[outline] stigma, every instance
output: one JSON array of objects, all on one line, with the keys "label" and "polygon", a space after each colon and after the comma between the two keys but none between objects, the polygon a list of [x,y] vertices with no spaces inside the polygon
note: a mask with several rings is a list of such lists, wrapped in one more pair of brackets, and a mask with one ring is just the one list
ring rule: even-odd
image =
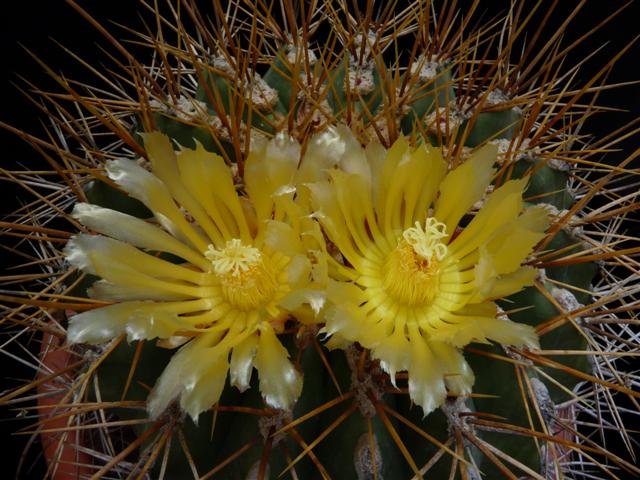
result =
[{"label": "stigma", "polygon": [[428,217],[425,222],[424,229],[419,222],[416,222],[414,227],[409,228],[403,232],[402,237],[412,248],[416,254],[428,262],[436,261],[441,262],[445,257],[448,251],[447,246],[441,241],[447,237],[445,224],[436,220],[434,217]]},{"label": "stigma", "polygon": [[413,307],[426,306],[433,301],[439,290],[439,280],[440,266],[447,254],[447,247],[442,240],[447,237],[446,226],[432,217],[428,217],[423,227],[418,221],[414,226],[404,231],[396,247],[388,256],[385,262],[382,276],[384,289],[395,300],[404,306]]}]

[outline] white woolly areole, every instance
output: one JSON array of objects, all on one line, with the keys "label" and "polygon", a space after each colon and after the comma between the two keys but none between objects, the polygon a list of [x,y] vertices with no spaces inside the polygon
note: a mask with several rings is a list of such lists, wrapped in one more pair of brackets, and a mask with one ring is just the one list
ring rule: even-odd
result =
[{"label": "white woolly areole", "polygon": [[361,435],[358,440],[354,450],[353,459],[355,469],[358,480],[367,480],[373,478],[376,473],[380,479],[383,466],[383,458],[380,449],[379,443],[375,434],[371,436],[366,432]]},{"label": "white woolly areole", "polygon": [[292,43],[286,46],[286,56],[288,63],[295,64],[299,61],[306,61],[305,58],[307,58],[309,66],[314,65],[317,61],[317,57],[314,52],[310,49],[308,45],[302,48]]},{"label": "white woolly areole", "polygon": [[206,103],[182,94],[176,99],[169,97],[162,101],[153,98],[149,102],[150,107],[155,110],[169,114],[185,121],[200,120],[207,120],[209,116]]},{"label": "white woolly areole", "polygon": [[[273,414],[260,416],[258,420],[258,425],[260,433],[266,441],[269,437],[269,436],[285,427],[293,421],[293,413],[289,410],[275,410]],[[287,433],[282,432],[272,437],[272,445],[275,446],[287,438]]]},{"label": "white woolly areole", "polygon": [[491,106],[496,106],[508,103],[510,99],[507,94],[500,89],[494,89],[496,90],[491,90],[488,94],[486,98],[486,105]]},{"label": "white woolly areole", "polygon": [[429,82],[438,75],[438,68],[443,64],[437,60],[437,56],[433,55],[427,58],[425,55],[421,55],[411,64],[410,71],[412,75],[418,72],[418,79],[423,83]]},{"label": "white woolly areole", "polygon": [[560,305],[565,311],[570,312],[578,310],[585,306],[578,301],[573,293],[568,290],[554,287],[551,291],[551,294],[553,297]]}]

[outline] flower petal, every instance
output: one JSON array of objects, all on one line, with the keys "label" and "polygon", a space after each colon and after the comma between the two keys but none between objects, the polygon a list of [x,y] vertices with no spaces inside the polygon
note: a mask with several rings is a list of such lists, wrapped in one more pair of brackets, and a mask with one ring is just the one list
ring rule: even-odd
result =
[{"label": "flower petal", "polygon": [[236,386],[242,392],[249,388],[251,376],[253,369],[253,365],[259,340],[257,335],[249,335],[248,337],[233,348],[231,357],[230,368],[230,381],[231,385]]},{"label": "flower petal", "polygon": [[533,285],[538,274],[538,270],[532,267],[523,267],[507,275],[503,275],[489,283],[485,288],[479,290],[471,300],[473,302],[480,302],[489,299],[497,299],[505,297],[522,290],[524,287]]},{"label": "flower petal", "polygon": [[[200,413],[208,408],[218,400],[223,388],[228,366],[227,360],[228,350],[215,348],[224,332],[211,332],[198,337],[182,347],[173,356],[156,383],[147,400],[147,409],[151,418],[156,419],[163,413],[173,400],[180,396],[180,404],[192,417],[195,421]],[[207,358],[205,363],[202,358]]]},{"label": "flower petal", "polygon": [[481,249],[481,255],[489,255],[495,272],[500,275],[514,272],[531,252],[533,248],[545,235],[544,231],[549,223],[544,221],[547,216],[545,209],[540,208],[530,208],[513,221],[496,230],[489,241]]},{"label": "flower petal", "polygon": [[124,286],[114,284],[105,280],[99,280],[93,283],[91,287],[87,289],[88,297],[111,302],[132,301],[137,300],[141,301],[145,300],[160,301],[171,301],[184,300],[189,298],[189,296],[176,292],[161,291],[151,288]]},{"label": "flower petal", "polygon": [[495,145],[488,144],[473,153],[470,158],[453,170],[449,172],[440,185],[440,196],[436,203],[434,217],[446,224],[446,230],[451,236],[463,215],[469,211],[473,204],[482,198],[488,186],[495,171],[492,167],[496,160],[497,149]]},{"label": "flower petal", "polygon": [[207,354],[205,363],[199,359],[204,368],[198,368],[191,371],[183,370],[185,375],[184,380],[184,390],[180,399],[180,405],[192,418],[196,423],[200,413],[208,409],[218,401],[223,391],[229,367],[227,351],[217,352],[212,351]]},{"label": "flower petal", "polygon": [[473,372],[459,349],[443,343],[437,342],[429,342],[430,347],[440,363],[443,366],[445,383],[449,391],[458,395],[465,395],[470,393],[475,379]]},{"label": "flower petal", "polygon": [[77,203],[71,215],[90,229],[134,246],[147,249],[171,253],[180,257],[204,270],[208,269],[209,263],[203,255],[195,251],[161,229],[143,220],[117,211],[86,203]]},{"label": "flower petal", "polygon": [[265,219],[270,218],[277,197],[283,194],[290,194],[294,192],[296,187],[295,176],[297,167],[300,160],[300,145],[292,138],[281,132],[268,142],[252,149],[245,163],[244,183],[250,198],[256,210],[258,218]]},{"label": "flower petal", "polygon": [[392,384],[396,387],[396,372],[409,370],[411,346],[406,336],[404,329],[396,328],[392,334],[383,340],[376,346],[371,351],[373,358],[379,359],[381,368],[388,373]]},{"label": "flower petal", "polygon": [[461,259],[478,248],[490,238],[498,229],[516,220],[522,209],[522,195],[529,178],[508,181],[489,195],[482,209],[478,212],[470,223],[449,245],[449,253],[457,259]]},{"label": "flower petal", "polygon": [[188,317],[179,317],[180,314],[200,311],[204,306],[202,301],[174,302],[162,302],[142,301],[138,302],[124,302],[90,310],[70,317],[67,333],[69,343],[87,343],[96,344],[110,340],[126,332],[129,341],[143,339],[168,338],[174,335],[177,331],[189,329],[193,324],[189,322]]},{"label": "flower petal", "polygon": [[344,154],[346,149],[346,140],[343,135],[344,131],[339,130],[335,127],[330,127],[322,132],[312,137],[308,143],[306,151],[300,165],[297,177],[297,183],[301,184],[315,182],[326,179],[326,171],[336,166]]},{"label": "flower petal", "polygon": [[255,366],[259,373],[260,383],[260,390],[266,403],[271,407],[286,410],[290,410],[302,391],[302,376],[288,359],[288,352],[277,338],[271,326],[267,323],[261,323],[260,328],[260,334],[257,353],[255,359]]},{"label": "flower petal", "polygon": [[251,236],[246,214],[237,194],[230,168],[226,165],[222,157],[205,150],[202,145],[198,144],[195,150],[187,149],[182,150],[177,156],[177,167],[172,173],[182,181],[172,181],[174,194],[179,201],[186,200],[183,204],[206,231],[213,242],[219,249],[223,246],[222,237],[225,241],[234,238],[239,238],[246,243],[250,243]]},{"label": "flower petal", "polygon": [[316,316],[326,304],[326,294],[323,289],[303,288],[298,288],[285,296],[279,303],[281,307],[290,312],[293,312],[303,305],[308,305]]},{"label": "flower petal", "polygon": [[447,394],[443,374],[442,366],[431,350],[429,344],[422,336],[415,325],[409,327],[411,348],[410,352],[409,385],[409,392],[411,400],[423,408],[424,417],[444,403]]},{"label": "flower petal", "polygon": [[107,162],[106,169],[109,177],[133,197],[143,202],[154,213],[156,217],[175,237],[178,233],[187,240],[199,251],[204,252],[209,244],[201,234],[190,224],[186,220],[183,213],[179,209],[165,184],[158,178],[133,161],[125,159],[118,159]]},{"label": "flower petal", "polygon": [[69,239],[64,251],[68,262],[88,273],[97,275],[114,284],[136,288],[153,289],[168,293],[181,294],[193,297],[211,296],[218,287],[207,287],[216,284],[216,278],[210,274],[199,273],[188,268],[174,264],[145,253],[128,244],[102,236],[81,234]]},{"label": "flower petal", "polygon": [[266,228],[265,229],[264,244],[274,250],[282,253],[289,257],[293,257],[298,254],[305,254],[299,235],[290,225],[284,222],[272,220],[265,221]]},{"label": "flower petal", "polygon": [[528,325],[515,322],[505,319],[478,315],[471,313],[464,315],[466,307],[455,314],[448,313],[446,319],[448,323],[442,323],[430,336],[430,340],[448,343],[457,347],[462,347],[472,342],[487,343],[491,340],[502,344],[520,347],[539,348],[539,340],[534,328]]}]

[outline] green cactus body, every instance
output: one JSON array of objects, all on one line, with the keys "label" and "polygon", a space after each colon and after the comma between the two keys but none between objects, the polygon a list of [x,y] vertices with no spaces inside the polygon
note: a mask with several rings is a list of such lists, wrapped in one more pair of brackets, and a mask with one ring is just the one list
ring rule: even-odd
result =
[{"label": "green cactus body", "polygon": [[[250,389],[241,393],[227,383],[218,405],[225,408],[202,417],[198,425],[187,419],[180,427],[194,464],[186,462],[179,442],[173,439],[165,473],[170,478],[190,478],[194,466],[201,475],[213,469],[229,479],[277,478],[300,453],[320,435],[324,438],[313,448],[313,461],[307,453],[290,468],[300,478],[319,478],[323,475],[342,479],[405,478],[430,465],[424,478],[446,478],[456,461],[452,453],[465,456],[469,463],[455,468],[464,469],[471,478],[503,479],[503,470],[485,455],[487,443],[534,471],[540,470],[542,441],[504,431],[480,431],[465,424],[465,414],[494,415],[510,425],[538,431],[543,427],[534,409],[526,381],[545,385],[553,402],[562,403],[580,380],[573,375],[547,367],[540,368],[563,387],[559,387],[537,374],[525,359],[504,360],[508,353],[499,346],[477,345],[465,354],[476,376],[474,391],[481,395],[458,402],[449,399],[447,406],[426,416],[404,396],[387,392],[375,399],[375,392],[353,386],[353,369],[342,351],[330,351],[318,343],[340,388],[340,393],[318,352],[311,344],[300,350],[289,341],[289,354],[300,359],[298,367],[306,377],[302,394],[290,415],[291,422],[348,392],[353,397],[297,425],[295,437],[285,432],[274,436],[276,422],[265,434],[264,418],[282,413],[265,413],[254,374]],[[574,201],[566,188],[570,173],[552,168],[542,160],[520,159],[503,168],[513,178],[530,177],[525,198],[534,204],[549,204],[558,209],[569,209]],[[409,111],[399,123],[403,133],[411,135],[415,125],[456,99],[454,67],[437,67],[432,78],[422,78],[410,87]],[[383,86],[378,68],[371,68],[372,88],[364,95],[349,91],[346,77],[354,72],[349,52],[328,77],[328,100],[333,111],[342,116],[350,109],[367,124],[382,101]],[[519,108],[481,110],[456,128],[466,147],[476,147],[492,140],[511,140],[520,130],[523,115]],[[543,281],[546,294],[531,286],[499,302],[511,319],[536,327],[544,324],[562,313],[547,297],[553,298],[556,285]],[[282,116],[299,108],[297,76],[301,72],[287,59],[287,49],[279,49],[263,80],[278,94],[272,112]],[[196,96],[211,115],[230,114],[240,87],[225,75],[206,70]],[[185,147],[195,147],[196,141],[212,152],[219,151],[218,143],[231,145],[222,139],[215,141],[210,131],[158,112],[153,115],[157,128]],[[115,373],[131,362],[134,345],[123,345],[100,368],[102,400],[116,401],[123,390],[123,378]],[[551,280],[574,286],[577,301],[588,302],[590,283],[597,269],[593,263],[549,267],[545,273]],[[145,347],[127,399],[145,400],[146,392],[134,383],[152,384],[166,360],[168,351]],[[589,344],[571,323],[567,322],[541,338],[542,349],[586,350]],[[91,202],[144,216],[149,214],[116,190],[96,183],[88,192]],[[583,248],[577,239],[561,229],[547,248],[572,253]],[[591,374],[591,369],[586,356],[550,356],[568,367]],[[273,133],[273,127],[263,121],[274,114],[264,110],[265,119],[253,115],[252,126],[262,133]],[[413,465],[408,464],[388,425],[403,441]],[[436,146],[442,138],[434,133],[427,138]],[[247,122],[249,113],[247,104],[241,111],[242,120]],[[361,399],[369,398],[368,414],[364,413]],[[125,418],[141,418],[140,410],[133,415],[120,413]],[[465,446],[462,452],[455,445],[462,441]],[[473,435],[477,440],[472,442],[464,435]],[[216,420],[211,432],[213,414]],[[159,472],[159,461],[153,471]],[[226,459],[235,458],[226,466]]]}]

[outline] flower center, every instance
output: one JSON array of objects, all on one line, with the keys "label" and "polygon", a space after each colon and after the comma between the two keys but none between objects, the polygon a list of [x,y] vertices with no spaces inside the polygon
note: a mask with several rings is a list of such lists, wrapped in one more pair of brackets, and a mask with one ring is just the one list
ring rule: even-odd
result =
[{"label": "flower center", "polygon": [[209,245],[205,255],[212,263],[212,270],[220,279],[223,294],[231,305],[243,311],[251,310],[264,305],[272,298],[277,289],[277,282],[267,260],[257,248],[250,246],[243,245],[239,238],[228,241],[223,249],[216,249],[213,245]]},{"label": "flower center", "polygon": [[426,219],[424,227],[418,222],[412,227],[404,231],[402,237],[397,246],[389,255],[384,265],[383,282],[384,288],[391,297],[407,306],[418,306],[430,303],[438,292],[440,263],[445,257],[447,253],[447,247],[441,240],[447,236],[445,224],[438,222],[433,216]]}]

